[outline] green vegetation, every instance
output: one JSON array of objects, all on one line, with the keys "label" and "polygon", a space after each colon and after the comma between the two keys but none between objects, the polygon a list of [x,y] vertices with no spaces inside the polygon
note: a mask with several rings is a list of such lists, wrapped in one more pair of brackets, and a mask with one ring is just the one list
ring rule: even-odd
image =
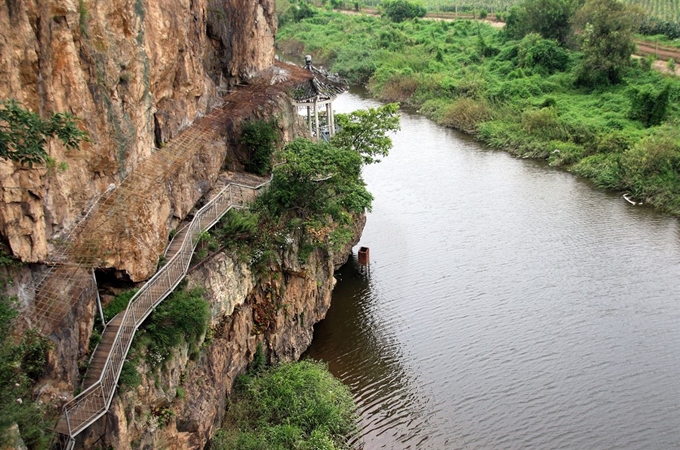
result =
[{"label": "green vegetation", "polygon": [[125,310],[128,304],[131,299],[136,293],[138,289],[132,289],[121,293],[118,295],[107,305],[103,309],[104,318],[107,323],[115,317],[119,313]]},{"label": "green vegetation", "polygon": [[585,31],[580,35],[566,37],[569,45],[581,42],[582,52],[533,32],[526,34],[520,39],[481,23],[465,20],[442,22],[419,20],[398,23],[372,16],[350,16],[319,10],[314,18],[282,27],[277,40],[281,49],[300,47],[355,83],[364,83],[373,95],[386,101],[398,101],[415,108],[442,124],[469,132],[492,147],[505,149],[517,156],[545,159],[552,166],[561,167],[592,179],[598,186],[630,192],[635,198],[680,215],[680,179],[677,162],[680,154],[680,138],[676,132],[680,118],[680,80],[647,69],[644,65],[630,58],[630,24],[634,15],[607,0],[589,0],[568,19]]},{"label": "green vegetation", "polygon": [[580,27],[582,31],[579,37],[584,58],[577,72],[578,81],[586,85],[594,86],[608,82],[616,84],[623,80],[624,72],[630,64],[630,58],[635,48],[634,39],[634,33],[641,17],[634,8],[629,8],[617,0],[588,0],[575,16],[575,21]]},{"label": "green vegetation", "polygon": [[401,22],[405,20],[408,20],[425,16],[427,9],[420,3],[408,0],[386,0],[382,2],[383,14],[386,17],[395,22]]},{"label": "green vegetation", "polygon": [[302,361],[282,365],[238,378],[234,400],[229,402],[223,429],[218,432],[209,447],[213,450],[238,449],[243,450],[269,450],[302,449],[317,450],[350,449],[347,439],[357,432],[355,407],[349,389],[331,375],[324,364],[311,361]]},{"label": "green vegetation", "polygon": [[211,232],[217,247],[231,250],[250,264],[256,274],[268,274],[270,266],[278,262],[283,252],[288,251],[295,241],[303,242],[298,254],[301,262],[305,262],[312,251],[318,248],[335,251],[343,247],[353,236],[352,218],[370,208],[372,198],[361,178],[361,165],[377,161],[379,157],[386,156],[393,143],[386,133],[398,129],[398,105],[389,104],[382,107],[336,115],[336,120],[343,128],[329,143],[298,139],[286,145],[278,156],[284,163],[274,168],[272,183],[248,211],[229,212]]},{"label": "green vegetation", "polygon": [[643,9],[647,15],[652,17],[661,21],[679,23],[680,21],[680,0],[628,0],[627,3],[638,5],[643,8]]},{"label": "green vegetation", "polygon": [[44,373],[47,363],[47,354],[51,341],[42,337],[34,330],[27,330],[19,341],[11,333],[14,319],[17,315],[13,299],[5,295],[0,295],[0,447],[13,446],[12,436],[8,431],[14,424],[18,425],[20,437],[29,448],[47,449],[51,437],[48,433],[52,424],[49,416],[41,404],[32,397],[32,390],[36,382]]},{"label": "green vegetation", "polygon": [[186,343],[189,348],[190,358],[197,358],[202,340],[206,333],[210,317],[209,303],[204,299],[202,290],[197,288],[190,290],[179,287],[151,313],[137,333],[127,360],[123,367],[120,379],[120,386],[126,389],[131,389],[139,385],[141,379],[136,369],[136,364],[142,357],[153,367],[159,367],[172,356],[172,350],[181,344]]},{"label": "green vegetation", "polygon": [[365,110],[358,110],[348,114],[337,114],[336,123],[340,127],[340,131],[332,137],[331,144],[335,147],[361,155],[364,164],[370,164],[379,161],[378,157],[387,155],[392,145],[391,138],[387,136],[385,132],[393,132],[399,130],[398,104],[386,104],[380,108],[369,108]]},{"label": "green vegetation", "polygon": [[510,10],[506,20],[506,33],[510,38],[519,39],[530,33],[537,33],[546,39],[554,39],[563,45],[571,35],[571,18],[579,5],[578,0],[528,0],[513,6]]},{"label": "green vegetation", "polygon": [[46,163],[51,160],[45,149],[48,138],[56,137],[69,149],[76,149],[82,141],[87,139],[87,134],[77,127],[76,118],[69,113],[56,113],[47,121],[41,119],[37,114],[27,110],[16,100],[10,99],[0,101],[0,153],[0,159],[9,160],[32,167],[33,164]]},{"label": "green vegetation", "polygon": [[240,142],[250,154],[250,159],[244,168],[248,171],[260,175],[264,175],[270,172],[272,167],[271,158],[276,148],[276,144],[280,139],[280,133],[276,119],[268,121],[260,119],[252,119],[244,123]]}]

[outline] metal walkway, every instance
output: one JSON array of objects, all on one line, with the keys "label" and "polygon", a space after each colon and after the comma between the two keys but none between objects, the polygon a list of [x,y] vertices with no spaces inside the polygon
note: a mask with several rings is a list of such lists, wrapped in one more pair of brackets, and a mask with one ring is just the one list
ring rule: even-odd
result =
[{"label": "metal walkway", "polygon": [[132,298],[126,310],[110,322],[97,349],[99,356],[106,355],[103,364],[92,366],[93,373],[87,375],[91,385],[64,406],[64,412],[57,426],[56,432],[70,436],[71,440],[108,411],[117,387],[118,379],[136,331],[153,309],[171,293],[186,275],[192,256],[201,234],[212,227],[229,209],[240,209],[257,195],[258,191],[269,183],[268,181],[258,186],[249,186],[233,183],[229,184],[197,212],[189,226],[177,235],[169,245],[167,254],[168,262]]}]

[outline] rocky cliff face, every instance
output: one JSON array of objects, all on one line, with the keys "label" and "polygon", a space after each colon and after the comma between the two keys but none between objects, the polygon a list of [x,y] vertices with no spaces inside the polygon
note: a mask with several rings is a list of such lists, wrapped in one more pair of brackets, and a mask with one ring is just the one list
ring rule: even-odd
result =
[{"label": "rocky cliff face", "polygon": [[120,394],[115,398],[109,413],[88,429],[78,441],[81,448],[93,448],[96,442],[104,448],[128,449],[135,448],[157,448],[172,449],[203,448],[220,425],[224,416],[226,402],[236,377],[245,371],[261,341],[270,361],[296,360],[311,342],[314,324],[324,317],[330,305],[331,293],[334,286],[334,263],[349,254],[333,255],[317,249],[304,264],[298,260],[299,244],[297,240],[282,253],[281,263],[271,267],[265,275],[255,276],[245,264],[223,253],[212,259],[188,277],[188,287],[202,286],[211,305],[210,338],[204,342],[200,355],[196,360],[190,360],[186,346],[179,346],[164,368],[153,368],[143,362],[138,369],[143,378],[142,384],[133,391]]},{"label": "rocky cliff face", "polygon": [[[146,178],[142,189],[128,189],[120,199],[127,202],[87,225],[98,231],[96,244],[108,250],[101,266],[133,281],[145,280],[155,272],[157,259],[167,243],[168,231],[185,218],[216,181],[222,167],[239,168],[242,164],[237,139],[242,121],[252,117],[278,117],[285,139],[295,135],[295,112],[273,80],[282,74],[275,70],[243,92],[220,98],[234,86],[263,72],[273,64],[275,23],[273,0],[7,0],[0,3],[0,98],[14,98],[44,116],[67,110],[80,118],[91,139],[79,151],[69,152],[53,141],[47,150],[54,159],[68,163],[68,169],[28,168],[0,160],[0,238],[22,262],[44,262],[59,240],[67,234],[101,194],[112,188],[119,191],[131,177]],[[266,274],[255,277],[246,265],[222,253],[189,276],[189,285],[203,285],[212,308],[211,338],[206,341],[197,360],[190,360],[187,349],[179,347],[163,371],[142,365],[143,383],[138,389],[115,396],[111,411],[79,437],[80,448],[202,448],[222,420],[226,399],[236,376],[244,371],[261,341],[271,360],[297,359],[311,341],[313,325],[326,314],[334,281],[333,269],[343,258],[317,251],[302,266],[295,243]],[[38,389],[39,398],[56,408],[72,395],[78,383],[78,365],[87,350],[96,310],[93,296],[85,296],[75,303],[51,337],[55,344],[50,356],[48,375]],[[199,126],[205,115],[222,107],[224,124],[199,138],[200,143],[159,177],[153,173],[154,166],[167,162],[168,149],[190,125]],[[33,301],[37,264],[17,269],[10,293],[17,295],[26,309]],[[37,326],[26,312],[23,327]]]},{"label": "rocky cliff face", "polygon": [[228,86],[270,66],[273,61],[275,23],[272,0],[169,0],[161,2],[146,0],[6,0],[0,7],[0,98],[15,98],[34,111],[46,116],[54,112],[68,111],[83,119],[82,126],[89,132],[91,140],[80,151],[67,153],[58,143],[50,143],[48,151],[56,160],[68,162],[66,171],[41,168],[30,169],[0,160],[0,234],[17,257],[26,262],[37,262],[45,259],[51,248],[50,240],[72,226],[86,207],[112,184],[116,185],[136,166],[151,156],[155,147],[159,147],[208,110]]}]

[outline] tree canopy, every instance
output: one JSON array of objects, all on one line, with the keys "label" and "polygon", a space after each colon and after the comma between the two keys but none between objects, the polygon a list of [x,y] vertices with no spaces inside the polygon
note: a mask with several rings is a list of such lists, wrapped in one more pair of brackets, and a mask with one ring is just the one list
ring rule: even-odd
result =
[{"label": "tree canopy", "polygon": [[30,168],[34,164],[44,163],[50,158],[45,148],[48,138],[56,137],[69,149],[76,149],[82,141],[87,139],[87,133],[79,129],[76,122],[77,118],[69,113],[55,113],[47,120],[43,120],[35,113],[23,108],[21,104],[13,99],[0,101],[0,118],[0,158],[28,165]]},{"label": "tree canopy", "polygon": [[[267,216],[282,218],[291,224],[291,216],[300,221],[302,228],[312,234],[316,242],[322,242],[328,235],[330,244],[335,247],[348,241],[353,234],[351,217],[370,209],[372,198],[361,176],[362,164],[377,162],[376,156],[386,156],[393,143],[386,133],[399,129],[398,104],[389,104],[381,107],[355,111],[349,114],[337,114],[336,121],[343,128],[328,142],[316,142],[306,139],[297,139],[286,145],[280,157],[285,162],[274,168],[272,182],[269,188],[258,201],[266,207]],[[323,229],[324,233],[315,233]]]},{"label": "tree canopy", "polygon": [[348,114],[336,114],[336,122],[341,130],[331,138],[331,144],[336,147],[351,150],[361,155],[364,165],[379,161],[379,157],[386,156],[392,145],[391,139],[386,133],[400,130],[398,113],[399,106],[396,102],[376,108],[369,108],[365,110],[358,110]]},{"label": "tree canopy", "polygon": [[408,0],[389,0],[382,3],[385,16],[395,22],[402,22],[402,21],[425,16],[427,10],[421,3]]},{"label": "tree canopy", "polygon": [[275,169],[269,194],[277,207],[283,210],[293,209],[302,217],[324,216],[329,215],[335,219],[339,219],[343,211],[358,213],[369,207],[372,199],[360,177],[362,159],[358,153],[333,146],[327,143],[316,143],[306,139],[297,139],[287,145],[282,156],[286,162]]},{"label": "tree canopy", "polygon": [[581,0],[526,0],[518,5],[512,7],[508,15],[505,29],[508,36],[514,39],[520,39],[530,33],[539,33],[543,38],[556,40],[561,44],[565,44],[571,35],[572,31],[571,19],[575,12],[582,2]]},{"label": "tree canopy", "polygon": [[580,37],[581,49],[584,54],[584,59],[578,74],[578,80],[583,85],[616,84],[622,81],[624,69],[630,65],[630,57],[635,49],[634,34],[641,19],[640,10],[617,0],[588,0],[575,16],[574,22],[581,30]]}]

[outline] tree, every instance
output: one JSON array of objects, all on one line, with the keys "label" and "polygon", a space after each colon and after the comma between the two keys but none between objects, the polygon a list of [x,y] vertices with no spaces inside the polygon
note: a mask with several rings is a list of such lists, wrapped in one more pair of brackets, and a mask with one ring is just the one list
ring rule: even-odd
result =
[{"label": "tree", "polygon": [[601,84],[616,84],[622,81],[623,73],[630,63],[630,57],[635,48],[634,35],[641,18],[641,13],[639,9],[625,4],[617,0],[588,0],[575,16],[574,22],[581,30],[580,37],[581,49],[584,54],[583,62],[577,73],[579,84],[593,86]]},{"label": "tree", "polygon": [[324,142],[316,143],[306,139],[296,139],[287,145],[282,155],[285,163],[275,168],[272,183],[267,195],[271,198],[273,207],[278,210],[295,210],[300,218],[321,218],[328,215],[335,219],[340,219],[343,211],[360,213],[370,206],[372,198],[360,177],[362,158],[358,153],[337,147]]},{"label": "tree", "polygon": [[422,17],[426,15],[427,9],[420,3],[407,0],[388,0],[383,3],[384,13],[382,14],[394,22],[401,22],[405,20]]},{"label": "tree", "polygon": [[340,131],[331,138],[331,144],[340,148],[351,150],[361,155],[364,165],[379,161],[378,157],[386,156],[392,146],[391,138],[386,133],[399,130],[398,103],[392,103],[376,108],[370,108],[366,110],[358,110],[348,114],[337,114],[336,123],[341,127]]},{"label": "tree", "polygon": [[546,39],[553,39],[564,45],[572,34],[571,20],[577,8],[580,4],[580,0],[525,0],[524,2],[511,8],[506,22],[505,31],[508,36],[513,39],[520,39],[530,33],[537,33]]},{"label": "tree", "polygon": [[13,99],[1,100],[0,119],[0,158],[31,166],[37,163],[44,163],[50,159],[45,149],[48,138],[56,137],[69,149],[77,149],[82,140],[87,140],[87,133],[78,128],[76,122],[77,118],[69,113],[56,113],[47,121],[42,120],[37,114],[23,108],[21,104]]},{"label": "tree", "polygon": [[348,242],[354,234],[352,217],[370,209],[372,198],[361,177],[362,164],[376,162],[376,156],[386,156],[393,143],[386,133],[399,129],[398,104],[389,104],[384,106],[336,116],[337,123],[344,128],[328,142],[313,142],[307,139],[297,139],[286,145],[281,155],[284,163],[274,168],[270,188],[258,199],[269,217],[285,218],[286,223],[291,223],[291,214],[298,222],[300,227],[316,244],[324,242],[336,250]]}]

